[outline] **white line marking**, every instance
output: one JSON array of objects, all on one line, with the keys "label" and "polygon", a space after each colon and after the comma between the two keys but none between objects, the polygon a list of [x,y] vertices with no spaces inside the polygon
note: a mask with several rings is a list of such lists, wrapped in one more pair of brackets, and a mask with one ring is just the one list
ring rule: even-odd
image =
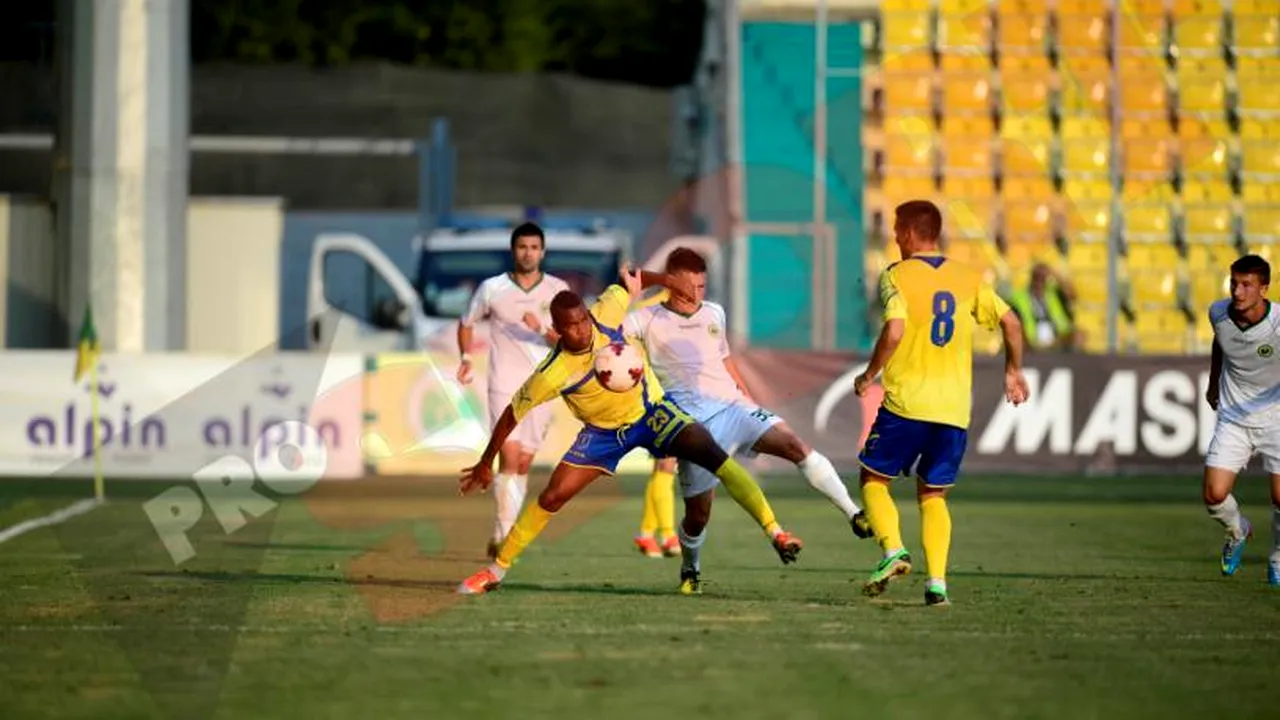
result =
[{"label": "white line marking", "polygon": [[95,498],[80,501],[42,517],[22,522],[0,531],[0,544],[33,530],[61,523],[71,518],[89,512],[103,503]]}]

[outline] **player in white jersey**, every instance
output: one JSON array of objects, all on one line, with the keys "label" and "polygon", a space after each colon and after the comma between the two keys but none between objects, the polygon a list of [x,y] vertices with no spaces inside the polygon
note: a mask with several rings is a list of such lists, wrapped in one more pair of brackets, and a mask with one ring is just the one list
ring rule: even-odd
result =
[{"label": "player in white jersey", "polygon": [[[467,313],[460,320],[457,337],[461,360],[457,375],[459,383],[468,384],[472,381],[472,361],[470,356],[474,327],[482,319],[488,319],[490,334],[488,385],[488,411],[492,428],[523,382],[543,359],[558,339],[551,325],[549,311],[551,298],[569,287],[563,280],[543,273],[540,268],[545,250],[545,235],[537,224],[524,223],[513,230],[511,241],[514,271],[485,279],[473,295]],[[499,468],[493,484],[496,512],[493,534],[487,549],[491,559],[517,518],[527,490],[527,477],[534,456],[546,436],[552,422],[552,404],[544,404],[524,418],[499,451]]]},{"label": "player in white jersey", "polygon": [[[683,247],[673,250],[667,259],[666,274],[681,279],[692,295],[672,291],[666,301],[636,310],[628,315],[627,332],[644,345],[655,373],[671,399],[708,429],[715,440],[731,454],[739,452],[749,455],[760,453],[783,458],[796,464],[807,480],[841,510],[859,538],[871,537],[870,525],[829,460],[805,443],[777,416],[751,402],[740,374],[730,355],[723,307],[705,300],[706,262],[696,251]],[[717,477],[689,463],[679,463],[678,476],[686,514],[677,529],[682,554],[681,593],[693,594],[701,591],[699,552],[704,541]]]},{"label": "player in white jersey", "polygon": [[1226,528],[1227,536],[1221,553],[1221,573],[1232,576],[1239,568],[1246,543],[1252,534],[1252,525],[1242,514],[1232,492],[1237,476],[1256,454],[1271,481],[1273,543],[1269,561],[1268,582],[1280,588],[1280,355],[1280,315],[1266,297],[1270,278],[1269,264],[1259,256],[1247,255],[1234,262],[1230,269],[1231,298],[1212,303],[1208,314],[1214,333],[1207,403],[1217,411],[1217,421],[1205,462],[1203,497],[1209,514]]}]

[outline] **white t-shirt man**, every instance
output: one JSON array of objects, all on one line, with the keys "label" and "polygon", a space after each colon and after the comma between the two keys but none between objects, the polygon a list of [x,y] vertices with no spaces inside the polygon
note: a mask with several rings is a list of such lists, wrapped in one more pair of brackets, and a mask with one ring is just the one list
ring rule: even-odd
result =
[{"label": "white t-shirt man", "polygon": [[[680,314],[659,303],[632,311],[627,317],[625,333],[643,343],[652,367],[668,397],[703,425],[726,451],[752,454],[750,449],[771,427],[782,422],[781,418],[752,404],[744,395],[724,363],[730,352],[726,337],[726,316],[723,308],[716,303],[704,302],[690,315]],[[693,497],[713,488],[717,481],[713,474],[691,463],[679,463],[679,479],[683,497]]]},{"label": "white t-shirt man", "polygon": [[[546,274],[528,290],[519,286],[508,272],[486,279],[477,289],[466,313],[460,320],[464,325],[473,326],[481,320],[489,320],[488,409],[491,427],[495,425],[514,394],[551,350],[543,334],[551,328],[550,304],[555,295],[570,288],[562,279]],[[535,452],[544,439],[551,423],[552,405],[544,404],[523,419],[509,439],[521,442],[527,452]],[[526,325],[524,318],[529,312],[538,318],[540,330],[535,331]]]},{"label": "white t-shirt man", "polygon": [[1209,308],[1209,319],[1223,356],[1216,427],[1206,458],[1206,466],[1241,472],[1254,454],[1260,455],[1266,473],[1280,473],[1280,316],[1271,305],[1261,321],[1242,329],[1229,315],[1231,299],[1214,302]]}]

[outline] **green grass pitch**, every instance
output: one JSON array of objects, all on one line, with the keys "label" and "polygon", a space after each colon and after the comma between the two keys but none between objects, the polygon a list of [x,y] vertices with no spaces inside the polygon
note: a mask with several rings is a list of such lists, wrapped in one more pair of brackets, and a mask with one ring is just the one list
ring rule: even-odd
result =
[{"label": "green grass pitch", "polygon": [[[377,481],[293,496],[228,535],[207,507],[194,536],[195,559],[175,567],[147,522],[141,506],[165,484],[109,483],[110,504],[53,528],[40,529],[0,545],[0,714],[9,717],[395,718],[659,718],[971,718],[1275,717],[1280,645],[1280,590],[1264,584],[1270,525],[1265,481],[1245,478],[1237,494],[1257,530],[1238,576],[1221,578],[1216,558],[1221,535],[1199,503],[1197,478],[966,477],[953,496],[952,607],[925,609],[917,511],[907,483],[894,488],[917,571],[874,602],[858,592],[878,553],[870,541],[857,541],[834,509],[796,477],[770,476],[766,486],[781,520],[807,542],[798,565],[783,567],[751,521],[725,495],[718,498],[704,557],[705,596],[675,595],[679,560],[642,558],[630,546],[640,512],[641,477],[602,483],[564,512],[520,560],[499,592],[473,599],[452,595],[454,584],[481,565],[491,500],[456,497],[452,480]],[[83,498],[88,485],[0,482],[0,528]]]}]

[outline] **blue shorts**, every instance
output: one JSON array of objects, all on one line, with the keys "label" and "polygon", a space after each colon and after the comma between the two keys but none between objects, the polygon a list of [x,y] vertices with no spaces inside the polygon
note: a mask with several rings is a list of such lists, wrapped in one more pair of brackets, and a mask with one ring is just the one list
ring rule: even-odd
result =
[{"label": "blue shorts", "polygon": [[890,478],[910,473],[914,464],[916,476],[928,487],[949,487],[954,485],[966,449],[967,430],[954,426],[904,418],[881,407],[859,457],[861,465],[875,474]]},{"label": "blue shorts", "polygon": [[605,429],[585,425],[561,461],[570,465],[598,469],[611,475],[615,473],[618,464],[623,457],[636,448],[645,448],[657,458],[667,457],[670,443],[685,428],[695,423],[694,419],[670,400],[665,398],[650,406],[644,416],[632,424],[616,429]]}]

